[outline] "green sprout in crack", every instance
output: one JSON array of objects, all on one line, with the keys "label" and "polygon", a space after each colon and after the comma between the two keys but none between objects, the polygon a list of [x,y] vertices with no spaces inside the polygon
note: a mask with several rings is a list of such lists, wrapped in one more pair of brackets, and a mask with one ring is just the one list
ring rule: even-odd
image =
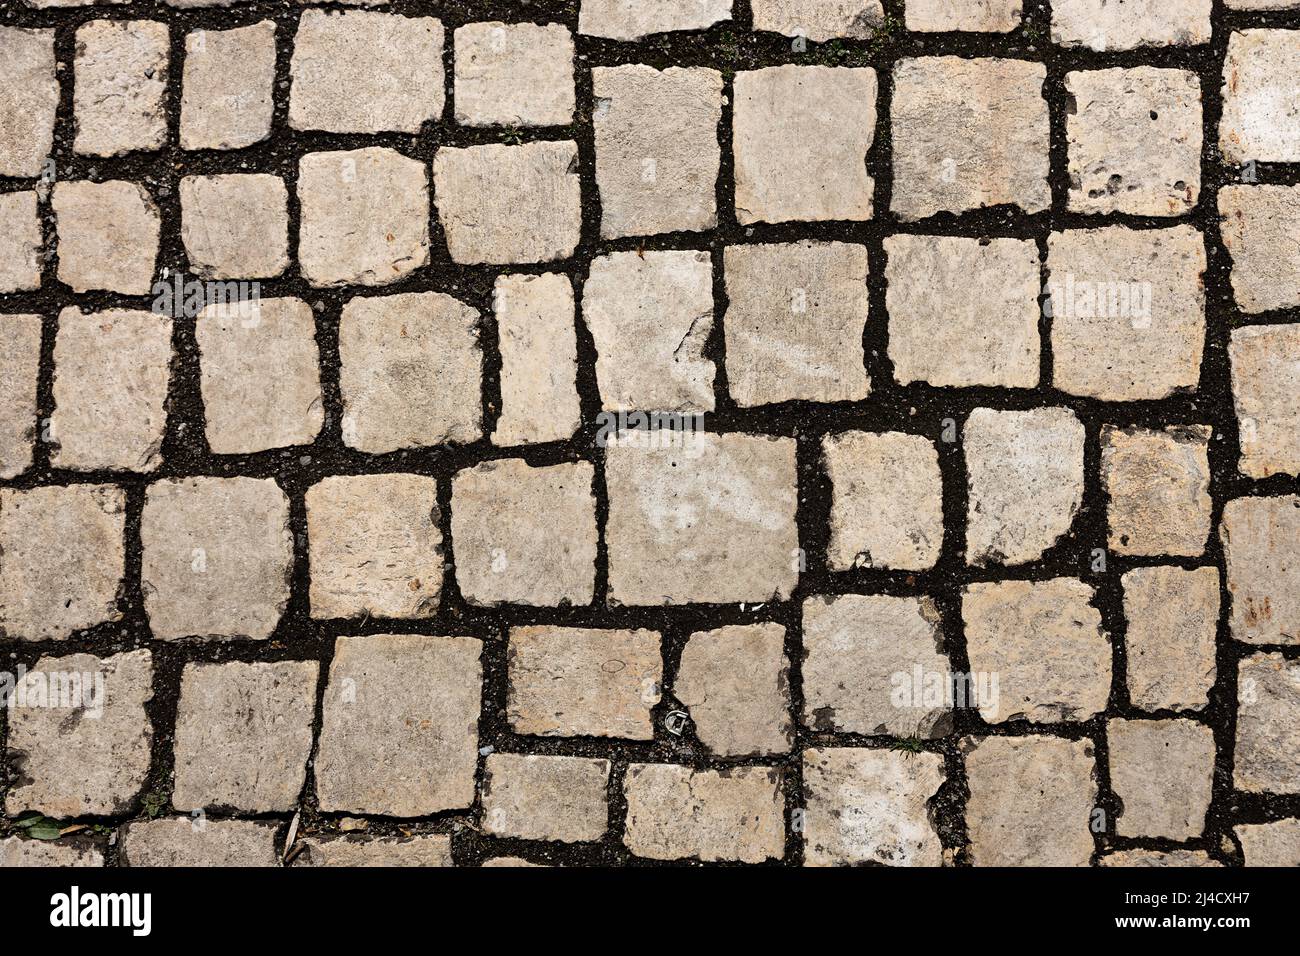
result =
[{"label": "green sprout in crack", "polygon": [[45,817],[38,812],[23,816],[15,822],[15,826],[19,829],[25,831],[28,836],[34,839],[50,841],[58,839],[62,832],[62,827],[58,822]]},{"label": "green sprout in crack", "polygon": [[501,136],[503,142],[509,145],[521,145],[523,141],[522,133],[517,127],[508,127],[502,131]]},{"label": "green sprout in crack", "polygon": [[166,796],[157,792],[151,792],[143,798],[142,804],[145,814],[151,818],[156,818],[164,812],[168,801]]},{"label": "green sprout in crack", "polygon": [[902,753],[905,757],[910,758],[924,751],[924,742],[918,737],[907,737],[895,741],[890,748],[893,751]]},{"label": "green sprout in crack", "polygon": [[871,53],[880,54],[903,35],[903,23],[896,17],[886,15],[871,37],[870,41]]}]

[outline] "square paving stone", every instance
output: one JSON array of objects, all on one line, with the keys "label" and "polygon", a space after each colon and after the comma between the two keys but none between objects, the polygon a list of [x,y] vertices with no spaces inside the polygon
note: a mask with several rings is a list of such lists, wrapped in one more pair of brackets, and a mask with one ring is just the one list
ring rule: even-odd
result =
[{"label": "square paving stone", "polygon": [[491,835],[529,840],[550,840],[571,843],[600,840],[608,828],[607,788],[611,767],[609,760],[576,757],[494,753],[487,756],[482,794],[485,831]]},{"label": "square paving stone", "polygon": [[42,332],[42,317],[38,315],[8,314],[0,316],[0,407],[7,411],[0,419],[0,479],[15,478],[32,464],[37,417],[37,388]]},{"label": "square paving stone", "polygon": [[1238,707],[1234,756],[1234,785],[1237,789],[1254,793],[1300,794],[1300,738],[1295,731],[1300,722],[1300,664],[1277,653],[1259,653],[1242,659],[1238,664],[1237,687]]},{"label": "square paving stone", "polygon": [[1233,639],[1250,644],[1300,645],[1300,496],[1248,497],[1229,501],[1224,508],[1220,530],[1227,570],[1227,587],[1231,600],[1231,629]]},{"label": "square paving stone", "polygon": [[1118,554],[1151,556],[1170,555],[1193,557],[1203,554],[1211,528],[1210,473],[1207,448],[1213,430],[1207,426],[1192,425],[1155,430],[1103,427],[1101,436],[1102,478],[1108,501],[1109,548]]},{"label": "square paving stone", "polygon": [[302,851],[291,860],[293,866],[333,867],[452,867],[453,863],[449,836],[439,834],[415,835],[408,839],[369,838],[363,839],[337,838],[329,839],[307,838],[301,841]]},{"label": "square paving stone", "polygon": [[0,193],[0,294],[40,289],[41,284],[43,236],[36,191]]},{"label": "square paving stone", "polygon": [[1211,37],[1212,0],[1179,0],[1175,4],[1164,0],[1132,0],[1116,4],[1108,0],[1055,0],[1052,4],[1052,41],[1065,47],[1083,47],[1098,51],[1125,50],[1151,46],[1183,46],[1207,43]]},{"label": "square paving stone", "polygon": [[908,30],[922,32],[946,32],[950,31],[1008,33],[1018,28],[1022,24],[1023,0],[908,0],[905,7],[905,23]]},{"label": "square paving stone", "polygon": [[1239,826],[1233,829],[1242,846],[1245,867],[1300,867],[1300,819],[1291,818],[1264,824]]},{"label": "square paving stone", "polygon": [[1266,478],[1276,474],[1300,475],[1300,402],[1295,401],[1300,392],[1300,324],[1239,327],[1232,331],[1229,352],[1231,358],[1234,402],[1239,424],[1240,456],[1239,467],[1243,474],[1253,478]]},{"label": "square paving stone", "polygon": [[248,26],[227,30],[196,30],[186,34],[178,140],[183,149],[240,149],[262,141],[270,136],[274,110],[273,93],[277,52],[275,44],[276,24],[268,19]]},{"label": "square paving stone", "polygon": [[1206,825],[1214,774],[1215,744],[1212,728],[1189,720],[1133,720],[1115,719],[1107,722],[1111,787],[1122,803],[1122,812],[1116,820],[1116,834],[1123,837],[1141,837],[1185,840],[1200,837]]},{"label": "square paving stone", "polygon": [[275,845],[276,824],[246,820],[196,820],[189,817],[131,821],[121,833],[121,857],[123,865],[137,867],[272,867],[281,865]]},{"label": "square paving stone", "polygon": [[751,0],[754,30],[774,32],[793,37],[802,37],[818,43],[837,38],[870,39],[883,22],[885,16],[880,0],[756,0]]},{"label": "square paving stone", "polygon": [[718,22],[732,19],[733,0],[659,0],[651,5],[637,0],[583,0],[579,12],[579,33],[619,40],[635,40],[657,33],[704,30]]},{"label": "square paving stone", "polygon": [[455,107],[457,123],[475,126],[558,126],[571,124],[575,107],[574,42],[568,28],[561,24],[484,22],[467,24],[455,30]]},{"label": "square paving stone", "polygon": [[1217,568],[1207,567],[1188,570],[1171,566],[1135,568],[1123,575],[1124,611],[1127,624],[1127,685],[1133,706],[1146,710],[1204,710],[1216,678],[1216,634],[1220,608],[1220,576]]},{"label": "square paving stone", "polygon": [[197,275],[218,279],[257,279],[278,277],[288,266],[288,195],[283,180],[273,175],[250,174],[184,177],[180,183],[182,219],[181,235],[191,267]]},{"label": "square paving stone", "polygon": [[1229,186],[1219,190],[1218,203],[1223,243],[1232,257],[1231,279],[1237,305],[1243,312],[1252,314],[1300,306],[1300,256],[1278,255],[1278,250],[1300,245],[1300,186],[1256,185]]},{"label": "square paving stone", "polygon": [[159,150],[167,140],[166,96],[169,65],[169,31],[166,23],[152,20],[121,20],[99,19],[82,24],[76,31],[73,94],[73,111],[76,125],[75,150],[79,154],[108,157],[139,150]]},{"label": "square paving stone", "polygon": [[161,221],[158,209],[144,186],[131,182],[112,180],[105,182],[65,181],[55,184],[52,203],[57,225],[58,247],[58,279],[79,293],[101,290],[139,296],[149,294],[153,287]]},{"label": "square paving stone", "polygon": [[60,94],[54,49],[55,33],[54,29],[23,29],[0,25],[0,61],[3,65],[4,83],[0,84],[0,175],[31,178],[41,175],[52,152],[54,127]]},{"label": "square paving stone", "polygon": [[494,289],[494,306],[498,331],[498,347],[501,354],[501,412],[491,436],[492,443],[501,447],[569,440],[581,425],[580,398],[577,389],[578,366],[574,292],[569,276],[547,273],[539,275],[510,275],[497,277]]},{"label": "square paving stone", "polygon": [[1230,36],[1223,68],[1223,108],[1219,131],[1219,145],[1224,158],[1228,163],[1244,164],[1252,162],[1300,162],[1300,125],[1294,121],[1300,110],[1300,30],[1251,29],[1235,31]]}]

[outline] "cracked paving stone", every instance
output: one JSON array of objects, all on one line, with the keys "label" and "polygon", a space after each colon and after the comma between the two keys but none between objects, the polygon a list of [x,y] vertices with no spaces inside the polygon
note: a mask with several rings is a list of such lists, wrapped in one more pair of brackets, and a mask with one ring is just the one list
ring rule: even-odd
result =
[{"label": "cracked paving stone", "polygon": [[585,35],[621,40],[637,40],[656,33],[705,30],[714,24],[731,19],[733,0],[658,0],[654,3],[646,3],[642,0],[583,0],[579,9],[579,32]]},{"label": "cracked paving stone", "polygon": [[1227,590],[1231,600],[1231,634],[1234,639],[1249,644],[1300,645],[1300,496],[1281,497],[1250,497],[1231,500],[1225,505],[1220,530],[1225,557]]},{"label": "cracked paving stone", "polygon": [[1196,557],[1204,552],[1211,529],[1213,504],[1209,492],[1211,478],[1207,451],[1212,430],[1209,426],[1191,425],[1156,430],[1103,427],[1101,437],[1102,482],[1108,498],[1109,548],[1117,554],[1151,556],[1166,555]]},{"label": "cracked paving stone", "polygon": [[751,0],[754,30],[774,32],[791,37],[801,37],[819,43],[838,38],[855,39],[870,39],[883,22],[884,16],[881,0]]},{"label": "cracked paving stone", "polygon": [[191,267],[197,275],[215,279],[261,279],[278,277],[289,267],[289,242],[288,193],[283,181],[278,176],[251,174],[184,177],[180,183],[182,222],[181,235]]},{"label": "cracked paving stone", "polygon": [[162,148],[167,140],[166,100],[169,63],[169,31],[166,23],[150,20],[121,20],[99,19],[82,24],[76,31],[73,110],[76,128],[75,149],[78,154],[111,157],[135,151],[150,151]]},{"label": "cracked paving stone", "polygon": [[0,194],[0,293],[7,293],[36,290],[40,288],[42,276],[42,249],[44,242],[36,192],[23,191]]},{"label": "cracked paving stone", "polygon": [[1116,833],[1122,837],[1141,837],[1186,840],[1200,837],[1206,825],[1206,815],[1210,805],[1214,772],[1215,744],[1212,729],[1190,720],[1139,720],[1111,719],[1107,724],[1111,785],[1123,808],[1116,821]]},{"label": "cracked paving stone", "polygon": [[160,211],[144,186],[131,182],[111,180],[100,183],[81,181],[60,181],[53,188],[53,208],[57,224],[58,252],[58,279],[78,293],[106,291],[139,296],[150,294],[153,289],[161,223]]},{"label": "cracked paving stone", "polygon": [[196,30],[186,34],[179,127],[179,142],[182,149],[191,150],[209,149],[226,150],[240,149],[263,141],[271,135],[274,110],[273,93],[276,66],[275,23],[269,19],[248,26],[227,30]]},{"label": "cracked paving stone", "polygon": [[121,856],[125,865],[136,867],[273,867],[281,865],[275,846],[277,825],[258,821],[238,820],[195,820],[189,817],[131,821],[121,832]]},{"label": "cracked paving stone", "polygon": [[1235,788],[1251,793],[1300,794],[1300,739],[1294,731],[1300,721],[1300,663],[1284,658],[1281,653],[1257,653],[1242,659],[1238,664],[1237,683],[1238,706],[1233,771]]},{"label": "cracked paving stone", "polygon": [[52,151],[60,90],[56,70],[54,29],[23,29],[0,25],[0,61],[4,82],[0,84],[0,176],[33,178],[41,174]]},{"label": "cracked paving stone", "polygon": [[595,841],[602,838],[608,827],[607,787],[611,769],[611,761],[578,757],[493,753],[486,758],[482,790],[485,831],[495,836],[571,843]]},{"label": "cracked paving stone", "polygon": [[26,470],[33,462],[33,442],[36,435],[37,413],[37,391],[42,330],[42,319],[40,315],[0,314],[0,408],[6,409],[6,414],[0,417],[0,479],[14,478]]},{"label": "cracked paving stone", "polygon": [[292,865],[318,867],[447,867],[453,866],[449,837],[444,834],[415,835],[408,839],[371,838],[365,839],[309,837],[301,840],[302,851],[292,859]]},{"label": "cracked paving stone", "polygon": [[455,30],[455,118],[458,123],[473,126],[563,126],[572,123],[575,106],[574,43],[568,28],[561,24],[506,23],[497,21],[467,24]]},{"label": "cracked paving stone", "polygon": [[1265,824],[1251,825],[1241,825],[1233,828],[1243,848],[1244,866],[1300,867],[1300,819],[1291,818]]},{"label": "cracked paving stone", "polygon": [[1217,568],[1206,567],[1189,570],[1171,566],[1135,568],[1123,575],[1124,612],[1127,623],[1127,684],[1132,705],[1146,711],[1171,710],[1203,710],[1209,702],[1209,693],[1216,680],[1216,633],[1220,609],[1220,576]]},{"label": "cracked paving stone", "polygon": [[1295,400],[1300,391],[1300,324],[1240,327],[1232,331],[1229,350],[1232,366],[1233,395],[1238,422],[1241,451],[1238,467],[1250,478],[1266,478],[1277,474],[1300,475],[1300,404]]},{"label": "cracked paving stone", "polygon": [[1052,42],[1065,47],[1083,47],[1096,51],[1128,50],[1141,47],[1186,46],[1207,43],[1211,37],[1212,0],[1179,0],[1175,4],[1164,0],[1132,0],[1116,3],[1105,0],[1052,0]]}]

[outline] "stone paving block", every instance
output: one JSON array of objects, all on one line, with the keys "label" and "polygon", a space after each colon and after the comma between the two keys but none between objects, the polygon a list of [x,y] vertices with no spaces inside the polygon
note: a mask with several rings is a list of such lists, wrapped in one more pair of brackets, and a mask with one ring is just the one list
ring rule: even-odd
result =
[{"label": "stone paving block", "polygon": [[1151,46],[1190,46],[1209,42],[1212,30],[1211,24],[1212,0],[1180,0],[1176,4],[1160,0],[1132,0],[1122,3],[1113,3],[1106,0],[1054,0],[1052,7],[1052,41],[1065,47],[1083,47],[1098,51],[1126,50]]},{"label": "stone paving block", "polygon": [[55,120],[60,93],[56,70],[53,29],[23,29],[0,25],[0,60],[4,82],[0,84],[0,175],[31,178],[41,175],[52,152]]},{"label": "stone paving block", "polygon": [[187,664],[183,670],[176,719],[173,806],[181,811],[223,806],[259,814],[294,809],[306,776],[307,762],[311,751],[319,664],[315,661],[287,661],[272,663],[243,663]]},{"label": "stone paving block", "polygon": [[878,80],[874,69],[786,65],[737,73],[734,84],[735,103],[733,121],[736,215],[740,223],[844,220],[861,221],[871,219],[874,183],[864,164],[875,137]]},{"label": "stone paving block", "polygon": [[945,780],[943,756],[931,753],[916,754],[854,748],[820,748],[803,751],[803,778],[806,803],[803,830],[806,866],[850,866],[863,864],[936,867],[943,864],[941,841],[930,820],[928,806]]},{"label": "stone paving block", "polygon": [[196,30],[186,34],[179,126],[179,143],[183,149],[240,149],[262,141],[270,136],[274,109],[273,96],[276,59],[276,25],[271,19],[229,30]]},{"label": "stone paving block", "polygon": [[1300,30],[1251,29],[1235,31],[1230,35],[1223,71],[1223,108],[1219,131],[1219,145],[1224,159],[1230,163],[1245,164],[1251,162],[1300,162],[1300,127],[1294,121],[1300,109]]},{"label": "stone paving block", "polygon": [[1039,326],[1040,266],[1038,248],[1032,240],[906,235],[886,237],[889,329],[889,354],[898,383],[924,382],[939,387],[996,386],[1006,388],[1033,388],[1039,384],[1040,343]]},{"label": "stone paving block", "polygon": [[1194,557],[1203,554],[1212,525],[1208,449],[1212,428],[1193,424],[1157,430],[1103,427],[1101,436],[1102,480],[1108,499],[1109,548],[1118,554],[1151,556],[1170,555]]},{"label": "stone paving block", "polygon": [[270,637],[288,604],[293,560],[288,498],[273,479],[197,477],[159,481],[147,488],[141,527],[143,551],[141,579],[145,608],[154,637],[163,641],[184,638],[261,640]]},{"label": "stone paving block", "polygon": [[449,837],[440,834],[414,836],[409,839],[372,838],[366,839],[332,838],[307,838],[300,841],[303,849],[291,862],[295,866],[329,867],[453,867]]},{"label": "stone paving block", "polygon": [[116,486],[79,484],[65,487],[39,487],[26,490],[0,488],[0,609],[0,638],[23,640],[54,640],[67,638],[78,630],[122,618],[118,600],[125,570],[125,492]]},{"label": "stone paving block", "polygon": [[1300,391],[1300,324],[1239,327],[1232,331],[1230,349],[1234,400],[1239,426],[1241,453],[1238,468],[1250,478],[1265,478],[1277,474],[1300,475],[1300,405],[1295,400]]},{"label": "stone paving block", "polygon": [[509,275],[497,277],[494,289],[494,303],[498,332],[498,347],[501,354],[501,412],[491,436],[492,443],[501,447],[569,440],[581,425],[580,400],[576,385],[578,370],[574,293],[571,281],[566,275],[547,273],[539,275]]},{"label": "stone paving block", "polygon": [[1222,239],[1232,258],[1231,279],[1237,305],[1243,312],[1256,313],[1300,306],[1300,256],[1278,256],[1278,250],[1300,244],[1300,186],[1248,185],[1239,186],[1227,185],[1218,192],[1218,209],[1221,221]]},{"label": "stone paving block", "polygon": [[76,126],[75,151],[83,155],[109,157],[140,150],[150,151],[160,149],[167,141],[166,95],[169,65],[169,31],[166,23],[152,20],[103,20],[87,21],[76,30],[73,95],[73,110]]},{"label": "stone paving block", "polygon": [[104,867],[104,853],[96,846],[9,837],[0,841],[0,868],[19,867]]},{"label": "stone paving block", "polygon": [[288,122],[293,129],[342,133],[419,132],[423,124],[441,119],[445,100],[443,58],[444,29],[440,20],[428,17],[410,17],[370,11],[327,11],[311,9],[302,13],[294,36]]},{"label": "stone paving block", "polygon": [[383,454],[400,449],[475,441],[482,436],[482,354],[479,339],[479,311],[451,296],[436,292],[353,298],[344,305],[339,329],[340,381],[343,405],[342,438],[349,447],[372,454]]},{"label": "stone paving block", "polygon": [[977,866],[1087,866],[1095,849],[1090,824],[1097,795],[1092,741],[1041,736],[969,738],[964,745],[969,789],[966,817],[972,862]]},{"label": "stone paving block", "polygon": [[1095,229],[1058,232],[1048,238],[1055,386],[1068,393],[1112,401],[1158,400],[1198,385],[1205,340],[1205,288],[1206,253],[1202,235],[1191,225],[1145,231],[1113,226]]},{"label": "stone paving block", "polygon": [[484,829],[491,835],[530,840],[550,840],[572,843],[600,840],[608,826],[607,786],[611,768],[609,760],[576,757],[494,753],[487,756],[482,790]]},{"label": "stone paving block", "polygon": [[651,710],[661,698],[662,665],[659,633],[646,630],[608,630],[539,626],[512,628],[507,652],[508,682],[507,715],[514,733],[547,736],[619,737],[636,740],[653,740]]},{"label": "stone paving block", "polygon": [[153,695],[151,654],[142,649],[101,658],[88,654],[40,658],[33,669],[18,680],[13,693],[27,705],[9,708],[6,762],[15,772],[5,800],[5,813],[11,816],[31,809],[55,819],[92,815],[114,815],[130,812],[149,772],[153,725],[144,707]]},{"label": "stone paving block", "polygon": [[1291,818],[1265,824],[1237,826],[1234,830],[1242,846],[1245,867],[1265,866],[1290,867],[1300,866],[1300,819]]},{"label": "stone paving block", "polygon": [[463,265],[547,262],[570,257],[581,237],[581,191],[579,182],[577,145],[571,141],[545,141],[516,145],[490,144],[465,148],[441,147],[434,157],[435,202],[452,260]]},{"label": "stone paving block", "polygon": [[1098,865],[1106,867],[1218,867],[1222,865],[1213,860],[1203,851],[1179,849],[1168,851],[1134,849],[1114,852],[1099,858]]},{"label": "stone paving block", "polygon": [[534,468],[519,458],[491,461],[459,472],[452,480],[451,526],[456,578],[463,598],[471,604],[486,606],[513,603],[547,607],[590,605],[594,594],[598,535],[593,487],[594,469],[590,463],[582,462]]},{"label": "stone paving block", "polygon": [[458,123],[474,126],[558,126],[571,124],[575,107],[574,42],[568,28],[561,24],[504,23],[498,21],[468,24],[455,30],[455,118]]},{"label": "stone paving block", "polygon": [[949,31],[1007,33],[1016,29],[1022,24],[1023,0],[908,0],[905,7],[905,23],[908,30],[923,32],[945,32]]},{"label": "stone paving block", "polygon": [[1238,704],[1234,756],[1234,786],[1239,790],[1256,793],[1300,794],[1300,740],[1295,731],[1300,722],[1300,663],[1285,658],[1279,653],[1258,653],[1241,659],[1238,666],[1237,683]]},{"label": "stone paving block", "polygon": [[619,605],[755,602],[788,598],[797,582],[801,560],[795,516],[797,483],[794,440],[756,435],[696,433],[681,447],[648,447],[629,436],[611,440],[606,450],[605,477],[609,508],[605,532],[608,555],[609,602]]},{"label": "stone paving block", "polygon": [[1106,709],[1111,684],[1112,648],[1102,627],[1101,613],[1093,605],[1094,591],[1087,583],[1068,577],[1043,581],[1012,581],[972,583],[963,589],[962,611],[971,670],[977,674],[997,675],[997,693],[979,705],[982,718],[991,724],[1025,720],[1034,723],[1083,722]]},{"label": "stone paving block", "polygon": [[624,786],[628,806],[624,843],[635,856],[659,860],[698,859],[702,861],[736,861],[754,864],[783,857],[785,848],[781,770],[771,767],[741,767],[720,771],[695,771],[678,765],[633,763],[627,770]]},{"label": "stone paving block", "polygon": [[686,412],[713,411],[715,364],[703,355],[714,321],[712,258],[708,252],[688,251],[617,252],[594,260],[583,292],[583,316],[597,350],[596,375],[604,409]]},{"label": "stone paving block", "polygon": [[1043,94],[1046,70],[1043,64],[1016,60],[944,56],[901,60],[895,66],[892,114],[894,179],[892,209],[904,221],[918,220],[942,212],[960,213],[985,207],[1012,205],[1029,214],[1049,207],[1049,113]]},{"label": "stone paving block", "polygon": [[1231,631],[1233,639],[1250,644],[1300,645],[1300,496],[1280,497],[1246,497],[1227,502],[1224,508],[1220,531],[1226,563],[1226,582],[1231,601]]},{"label": "stone paving block", "polygon": [[784,651],[785,629],[779,624],[734,625],[692,634],[683,648],[672,694],[688,711],[696,736],[712,754],[729,757],[788,752],[793,741],[794,730],[789,689],[789,662]]},{"label": "stone paving block", "polygon": [[50,437],[57,447],[51,449],[51,463],[56,467],[87,471],[102,470],[152,471],[162,463],[161,450],[168,412],[167,401],[172,359],[172,320],[166,316],[136,310],[114,310],[87,314],[72,306],[60,312],[54,350],[54,410],[49,420]]},{"label": "stone paving block", "polygon": [[0,314],[0,408],[7,410],[0,418],[0,479],[15,478],[32,464],[37,420],[37,384],[42,333],[42,320],[40,315]]},{"label": "stone paving block", "polygon": [[301,210],[297,252],[302,275],[313,286],[382,285],[394,282],[429,263],[429,215],[428,170],[424,163],[387,148],[369,147],[358,150],[310,153],[300,158],[298,192]]},{"label": "stone paving block", "polygon": [[277,828],[276,824],[246,820],[194,820],[188,817],[133,821],[122,830],[120,852],[124,865],[136,867],[272,867],[281,865],[275,843]]},{"label": "stone paving block", "polygon": [[191,267],[197,275],[216,279],[257,279],[278,277],[288,266],[288,194],[282,179],[273,175],[251,174],[186,177],[181,180],[182,238]]},{"label": "stone paving block", "polygon": [[942,648],[939,612],[931,598],[848,595],[808,598],[803,605],[804,658],[802,672],[804,699],[802,723],[815,731],[930,738],[943,736],[951,726],[951,702],[941,690],[949,685],[950,663]]},{"label": "stone paving block", "polygon": [[327,477],[311,487],[305,495],[311,571],[310,604],[313,618],[348,618],[371,617],[409,619],[429,617],[437,612],[443,577],[443,558],[437,499],[437,479],[408,473]]},{"label": "stone paving block", "polygon": [[818,43],[837,38],[870,39],[885,18],[881,0],[751,0],[754,30],[780,33],[792,37],[802,37]]},{"label": "stone paving block", "polygon": [[338,638],[326,690],[315,772],[321,810],[412,817],[471,806],[474,799],[477,761],[482,642],[474,638],[413,635],[375,635]]},{"label": "stone paving block", "polygon": [[1124,613],[1127,623],[1127,686],[1133,706],[1146,710],[1204,710],[1216,678],[1216,634],[1220,608],[1220,576],[1217,568],[1208,567],[1186,570],[1171,566],[1135,568],[1123,575]]},{"label": "stone paving block", "polygon": [[1144,837],[1186,840],[1202,836],[1210,803],[1214,772],[1215,746],[1212,728],[1187,720],[1136,720],[1114,719],[1107,722],[1111,786],[1121,801],[1123,809],[1116,821],[1116,833],[1123,837]]},{"label": "stone paving block", "polygon": [[105,182],[63,181],[56,184],[53,193],[53,208],[57,223],[58,245],[58,279],[79,293],[103,290],[129,295],[147,295],[153,287],[161,221],[158,209],[146,189],[138,183],[115,180]]},{"label": "stone paving block", "polygon": [[704,30],[716,23],[731,19],[733,0],[659,0],[651,5],[639,0],[583,0],[579,9],[579,32],[586,35],[621,40],[636,40],[653,34],[666,32]]},{"label": "stone paving block", "polygon": [[496,857],[482,862],[481,866],[487,868],[545,868],[546,864],[537,864],[518,857]]},{"label": "stone paving block", "polygon": [[38,290],[41,286],[43,234],[37,203],[37,193],[29,191],[0,193],[0,293]]}]

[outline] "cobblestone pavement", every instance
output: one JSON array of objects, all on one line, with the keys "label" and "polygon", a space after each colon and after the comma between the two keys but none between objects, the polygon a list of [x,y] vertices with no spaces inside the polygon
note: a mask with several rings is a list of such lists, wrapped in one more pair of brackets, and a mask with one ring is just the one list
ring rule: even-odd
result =
[{"label": "cobblestone pavement", "polygon": [[0,676],[1,864],[632,865],[651,863],[1210,866],[1300,864],[1300,3],[1293,0],[609,0],[506,2],[239,0],[2,0],[0,24]]}]

